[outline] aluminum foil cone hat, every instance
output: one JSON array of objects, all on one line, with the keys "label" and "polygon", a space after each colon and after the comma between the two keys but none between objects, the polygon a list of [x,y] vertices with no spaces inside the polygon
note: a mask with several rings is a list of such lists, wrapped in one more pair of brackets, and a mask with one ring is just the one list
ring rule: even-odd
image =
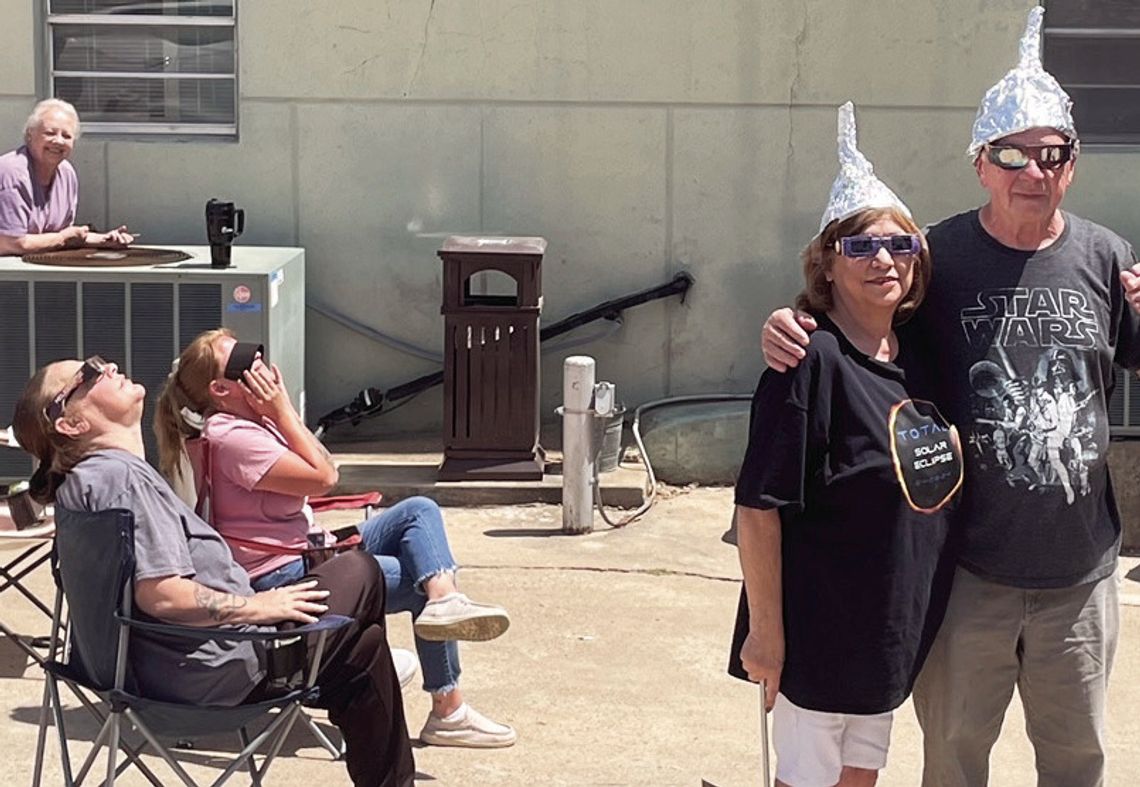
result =
[{"label": "aluminum foil cone hat", "polygon": [[1018,65],[987,91],[981,103],[973,126],[972,141],[967,151],[969,158],[975,158],[984,145],[998,139],[1033,128],[1053,128],[1072,139],[1078,138],[1071,112],[1072,100],[1053,76],[1043,69],[1041,54],[1041,34],[1044,10],[1040,5],[1030,11],[1026,28],[1020,43],[1020,57]]},{"label": "aluminum foil cone hat", "polygon": [[833,221],[848,217],[861,210],[868,208],[897,208],[910,218],[910,211],[894,192],[875,176],[872,164],[857,148],[856,129],[853,104],[848,102],[838,108],[838,155],[840,170],[832,186],[828,203],[820,222],[820,233]]}]

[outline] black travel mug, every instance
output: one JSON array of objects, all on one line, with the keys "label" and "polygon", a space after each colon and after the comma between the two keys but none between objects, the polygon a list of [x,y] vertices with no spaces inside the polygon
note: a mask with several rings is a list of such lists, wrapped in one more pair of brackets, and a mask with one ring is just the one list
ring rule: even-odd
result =
[{"label": "black travel mug", "polygon": [[211,251],[211,266],[215,268],[228,268],[231,264],[231,249],[235,240],[244,230],[244,209],[236,208],[233,202],[225,202],[212,197],[205,205],[207,235]]}]

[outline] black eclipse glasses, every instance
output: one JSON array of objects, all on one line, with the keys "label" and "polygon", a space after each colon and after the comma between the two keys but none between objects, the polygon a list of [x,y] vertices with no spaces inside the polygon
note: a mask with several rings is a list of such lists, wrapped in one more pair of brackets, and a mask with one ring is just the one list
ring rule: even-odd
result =
[{"label": "black eclipse glasses", "polygon": [[63,415],[64,410],[70,398],[82,388],[91,385],[100,378],[111,364],[96,354],[86,359],[81,367],[75,374],[71,383],[59,392],[44,409],[44,414],[49,421],[53,422]]},{"label": "black eclipse glasses", "polygon": [[236,342],[231,352],[223,373],[225,379],[239,381],[243,379],[243,373],[251,369],[255,361],[264,354],[263,344]]},{"label": "black eclipse glasses", "polygon": [[993,144],[985,146],[986,157],[992,163],[1005,170],[1020,170],[1026,168],[1031,161],[1035,161],[1041,169],[1055,169],[1072,160],[1078,147],[1076,141],[1071,143],[1032,145]]},{"label": "black eclipse glasses", "polygon": [[886,249],[892,257],[915,255],[921,251],[921,241],[918,235],[905,233],[881,236],[867,235],[868,234],[843,237],[836,241],[835,248],[836,252],[853,259],[875,257],[881,248]]}]

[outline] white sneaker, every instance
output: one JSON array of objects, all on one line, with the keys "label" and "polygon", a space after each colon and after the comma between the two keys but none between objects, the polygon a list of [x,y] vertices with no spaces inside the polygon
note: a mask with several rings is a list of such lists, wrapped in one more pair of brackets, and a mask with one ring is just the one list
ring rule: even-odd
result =
[{"label": "white sneaker", "polygon": [[439,599],[428,601],[424,609],[414,621],[414,631],[417,636],[430,641],[464,640],[471,641],[484,641],[496,638],[506,631],[510,624],[509,617],[503,608],[493,605],[474,602],[462,593],[454,592]]},{"label": "white sneaker", "polygon": [[391,648],[392,659],[401,689],[405,688],[412,682],[416,675],[419,667],[418,659],[415,653],[407,650],[396,648]]},{"label": "white sneaker", "polygon": [[430,745],[481,748],[499,748],[512,746],[517,739],[517,734],[512,727],[492,721],[465,703],[451,716],[459,716],[451,721],[430,713],[419,737],[422,742]]}]

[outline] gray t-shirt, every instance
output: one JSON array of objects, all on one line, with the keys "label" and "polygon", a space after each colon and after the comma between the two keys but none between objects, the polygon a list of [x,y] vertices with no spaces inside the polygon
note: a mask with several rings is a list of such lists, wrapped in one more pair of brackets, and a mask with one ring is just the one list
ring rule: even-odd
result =
[{"label": "gray t-shirt", "polygon": [[50,186],[45,191],[31,175],[31,163],[26,146],[0,156],[0,235],[12,237],[59,231],[73,224],[76,218],[78,195],[78,178],[75,170],[67,160],[61,162]]},{"label": "gray t-shirt", "polygon": [[1114,384],[1113,362],[1129,368],[1140,366],[1140,321],[1125,301],[1118,274],[1136,261],[1130,245],[1108,229],[1066,212],[1064,233],[1046,249],[1022,252],[1002,245],[982,229],[976,210],[949,218],[929,229],[928,238],[934,261],[934,276],[925,301],[899,335],[921,360],[909,370],[922,393],[937,403],[962,434],[966,474],[962,499],[951,526],[961,538],[960,565],[994,582],[1028,588],[1069,587],[1103,578],[1114,571],[1122,531],[1107,467],[1108,435],[1107,403]]},{"label": "gray t-shirt", "polygon": [[[130,452],[117,450],[101,450],[84,459],[71,471],[57,492],[56,502],[67,509],[93,511],[121,508],[133,511],[135,526],[135,581],[175,576],[188,578],[215,590],[245,596],[253,595],[246,572],[234,561],[226,543],[212,527],[198,517],[174,492],[152,466]],[[240,703],[264,676],[262,651],[251,643],[203,642],[137,631],[132,635],[129,654],[134,679],[143,695],[155,699],[203,704],[232,705]],[[135,609],[137,617],[149,619],[141,610]]]}]

